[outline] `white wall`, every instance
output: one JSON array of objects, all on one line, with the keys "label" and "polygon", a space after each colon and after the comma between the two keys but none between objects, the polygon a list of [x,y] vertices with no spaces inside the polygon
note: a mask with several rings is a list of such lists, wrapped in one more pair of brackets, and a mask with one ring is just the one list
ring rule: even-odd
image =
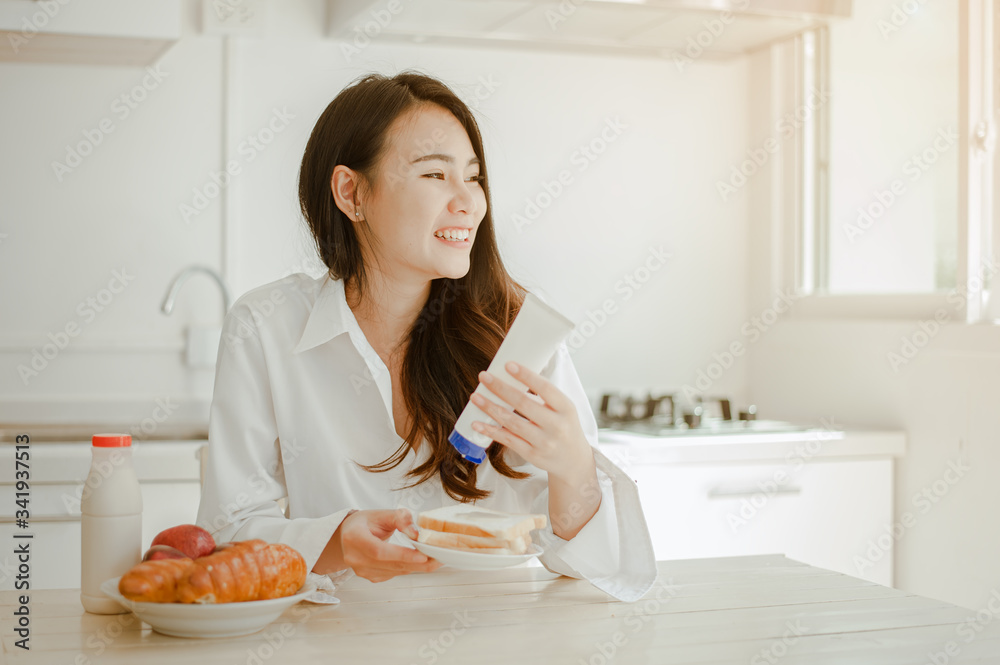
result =
[{"label": "white wall", "polygon": [[[775,325],[750,352],[750,383],[762,409],[780,418],[814,420],[833,417],[838,422],[903,430],[907,433],[907,455],[896,463],[896,523],[909,511],[917,520],[896,539],[895,586],[920,595],[938,598],[977,610],[984,607],[994,589],[1000,589],[1000,565],[995,554],[1000,548],[1000,529],[994,515],[1000,502],[1000,448],[997,444],[1000,427],[1000,351],[1000,331],[953,325],[935,335],[912,360],[894,370],[886,354],[900,351],[904,338],[921,340],[919,322],[879,322],[783,321]],[[949,462],[970,468],[963,474],[949,473]],[[919,498],[926,488],[929,492],[927,500]]]},{"label": "white wall", "polygon": [[[140,68],[0,64],[0,141],[4,148],[0,198],[5,204],[0,223],[0,263],[2,327],[0,331],[0,421],[27,414],[38,400],[101,400],[127,397],[151,411],[156,396],[171,395],[203,408],[212,388],[212,370],[188,370],[182,363],[183,330],[187,324],[221,322],[218,292],[200,275],[185,286],[172,317],[158,311],[170,279],[186,264],[197,262],[222,268],[235,296],[296,269],[317,274],[316,258],[309,255],[296,197],[296,172],[312,124],[336,93],[359,74],[373,69],[389,74],[412,66],[443,78],[472,104],[482,80],[493,80],[496,90],[475,102],[485,140],[500,245],[511,272],[579,321],[610,297],[619,309],[573,355],[591,397],[606,389],[670,389],[691,381],[735,332],[745,316],[746,216],[743,204],[724,204],[712,192],[721,165],[736,162],[747,131],[740,109],[746,105],[745,62],[693,64],[680,74],[672,61],[471,48],[426,47],[375,42],[349,63],[337,42],[324,38],[324,3],[317,0],[269,3],[270,18],[264,38],[233,39],[228,82],[221,81],[223,42],[200,33],[199,3],[188,2],[184,36],[157,64],[168,76],[65,181],[58,183],[49,165],[109,113],[111,101],[143,79]],[[238,143],[265,126],[276,107],[296,116],[229,184],[226,225],[220,198],[186,224],[179,211],[223,164],[222,96],[227,85],[231,96],[227,118],[230,155],[239,159]],[[26,386],[16,370],[69,322],[82,323],[76,304],[105,288],[113,270],[126,267],[135,280]],[[563,169],[571,170],[574,182],[532,224],[518,231],[511,219]],[[615,283],[641,266],[652,248],[661,246],[674,257],[627,300]],[[615,117],[628,126],[584,172],[572,155]],[[745,368],[729,370],[718,387],[738,398],[745,394]]]},{"label": "white wall", "polygon": [[[502,251],[512,274],[546,293],[573,318],[581,320],[609,297],[621,305],[619,311],[574,355],[587,388],[595,392],[602,388],[671,388],[684,383],[742,316],[745,211],[711,197],[711,174],[719,161],[732,159],[733,147],[741,144],[745,129],[734,109],[745,101],[744,64],[699,64],[682,76],[669,61],[459,48],[420,48],[375,42],[348,64],[337,41],[302,39],[303,26],[321,26],[319,14],[304,12],[300,23],[288,24],[266,41],[240,44],[237,73],[242,117],[264,117],[271,106],[285,105],[299,113],[286,141],[234,187],[241,205],[239,225],[254,229],[236,239],[236,280],[244,287],[281,275],[288,264],[301,265],[304,257],[295,252],[302,224],[297,214],[294,179],[303,147],[315,119],[339,90],[356,76],[370,70],[391,73],[411,66],[441,77],[471,102],[481,80],[493,81],[497,89],[476,104],[490,168],[495,220]],[[675,257],[627,301],[615,284],[643,264],[651,248],[662,246]],[[574,181],[533,223],[518,230],[513,219],[564,169],[570,170]],[[617,119],[627,126],[599,158],[580,171],[578,148],[599,137],[607,120]],[[728,384],[732,390],[743,390],[743,374],[735,371]],[[253,86],[241,84],[241,77],[252,78]]]},{"label": "white wall", "polygon": [[[63,410],[34,409],[24,402],[65,399],[79,400],[130,399],[138,404],[137,414],[149,415],[155,406],[153,396],[185,396],[211,392],[213,370],[189,371],[180,362],[182,330],[188,322],[221,322],[221,298],[196,280],[185,287],[171,318],[158,311],[170,280],[183,265],[197,261],[218,266],[221,251],[218,212],[209,212],[198,224],[184,225],[177,216],[177,205],[192,174],[204,174],[217,165],[220,127],[219,86],[219,42],[192,32],[193,6],[186,17],[188,36],[158,62],[156,78],[140,67],[0,63],[0,143],[4,157],[0,162],[0,233],[7,234],[0,242],[0,391],[4,403],[0,420],[64,416]],[[52,164],[66,161],[68,149],[86,141],[85,131],[100,141],[75,169],[58,179]],[[52,356],[36,376],[20,377],[18,365],[30,366],[33,350]],[[61,351],[47,344],[69,325],[79,331]],[[129,285],[116,295],[107,289],[115,270],[124,270]],[[118,98],[131,94],[138,85],[134,110]],[[104,300],[100,314],[86,303],[87,297]],[[99,132],[102,122],[113,132]]]}]

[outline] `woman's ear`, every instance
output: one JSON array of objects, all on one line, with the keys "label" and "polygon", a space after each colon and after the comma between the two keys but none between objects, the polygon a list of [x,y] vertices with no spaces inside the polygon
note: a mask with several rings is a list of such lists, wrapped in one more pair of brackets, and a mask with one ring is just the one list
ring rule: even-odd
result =
[{"label": "woman's ear", "polygon": [[350,220],[359,221],[364,220],[364,212],[361,204],[359,188],[360,174],[343,165],[336,165],[332,174],[330,183],[331,191],[337,206]]}]

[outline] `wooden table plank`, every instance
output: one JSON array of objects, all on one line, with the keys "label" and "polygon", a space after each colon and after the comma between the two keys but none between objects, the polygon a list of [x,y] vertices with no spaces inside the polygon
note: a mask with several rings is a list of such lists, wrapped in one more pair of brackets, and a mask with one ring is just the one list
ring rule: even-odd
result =
[{"label": "wooden table plank", "polygon": [[[750,663],[755,656],[780,656],[781,665],[800,663],[926,663],[929,651],[940,652],[946,663],[1000,663],[1000,626],[990,623],[967,644],[958,630],[972,611],[772,555],[660,562],[657,585],[641,602],[621,604],[584,581],[555,576],[540,568],[518,568],[484,573],[443,569],[431,574],[402,576],[378,585],[356,577],[337,593],[343,602],[340,606],[298,605],[259,633],[241,638],[190,640],[162,636],[129,615],[101,616],[83,612],[76,589],[32,592],[32,654],[14,648],[13,624],[2,622],[3,652],[9,662],[99,663],[216,662],[328,662],[336,658],[409,663],[503,663],[516,654],[518,662],[603,664],[612,654],[620,663]],[[5,618],[16,596],[12,591],[0,593]],[[961,648],[961,659],[945,655],[949,641]]]}]

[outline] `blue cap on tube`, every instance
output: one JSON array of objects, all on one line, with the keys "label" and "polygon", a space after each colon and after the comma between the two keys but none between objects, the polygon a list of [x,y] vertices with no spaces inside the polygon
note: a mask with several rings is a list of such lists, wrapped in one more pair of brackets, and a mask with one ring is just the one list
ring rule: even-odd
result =
[{"label": "blue cap on tube", "polygon": [[465,459],[478,464],[482,463],[486,457],[486,450],[470,441],[460,434],[457,430],[453,430],[448,439],[449,441]]}]

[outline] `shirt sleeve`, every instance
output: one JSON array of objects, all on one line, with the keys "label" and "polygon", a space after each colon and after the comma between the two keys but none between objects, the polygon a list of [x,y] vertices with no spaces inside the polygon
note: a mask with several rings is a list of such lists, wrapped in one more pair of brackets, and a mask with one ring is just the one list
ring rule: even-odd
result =
[{"label": "shirt sleeve", "polygon": [[237,301],[225,317],[217,359],[214,391],[209,418],[207,462],[196,523],[210,532],[217,542],[253,539],[286,544],[297,550],[304,558],[309,576],[326,545],[349,511],[350,507],[322,517],[288,519],[277,502],[287,496],[279,440],[265,358],[258,331],[244,305]]},{"label": "shirt sleeve", "polygon": [[[577,578],[584,578],[618,600],[632,602],[642,597],[654,584],[657,572],[654,551],[634,481],[597,449],[597,424],[589,401],[571,360],[566,342],[560,344],[550,363],[541,373],[563,391],[575,404],[583,430],[594,452],[601,502],[596,513],[573,538],[568,541],[554,534],[551,516],[546,527],[539,532],[538,540],[544,551],[538,558],[545,568],[553,572]],[[532,512],[548,514],[549,491],[546,473],[538,469],[532,480],[540,490],[532,502]],[[543,487],[534,479],[544,479]]]}]

